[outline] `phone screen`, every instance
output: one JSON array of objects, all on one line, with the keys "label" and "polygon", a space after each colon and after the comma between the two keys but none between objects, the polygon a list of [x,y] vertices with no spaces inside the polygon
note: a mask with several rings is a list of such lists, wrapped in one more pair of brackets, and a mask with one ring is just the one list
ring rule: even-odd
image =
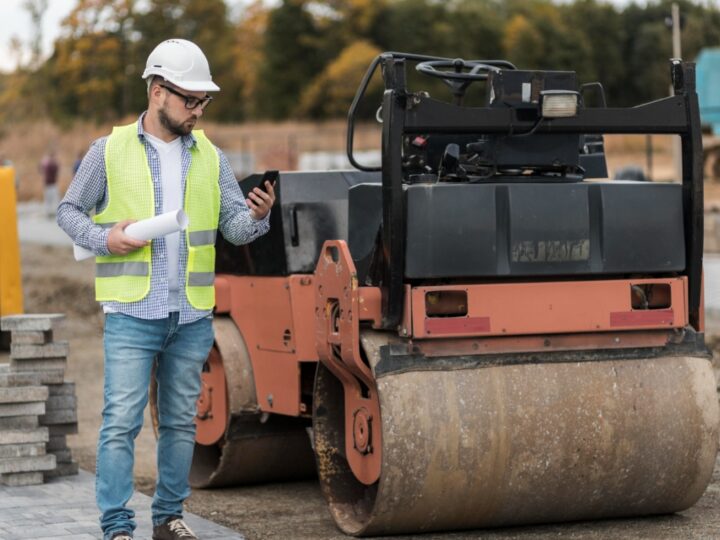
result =
[{"label": "phone screen", "polygon": [[279,176],[279,171],[275,170],[267,170],[264,174],[260,183],[259,188],[266,192],[267,190],[265,183],[267,180],[272,185],[275,190]]}]

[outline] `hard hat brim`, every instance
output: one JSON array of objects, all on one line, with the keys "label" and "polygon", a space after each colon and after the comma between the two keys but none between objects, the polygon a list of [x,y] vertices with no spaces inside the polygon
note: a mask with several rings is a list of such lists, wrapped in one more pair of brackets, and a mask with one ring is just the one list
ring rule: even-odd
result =
[{"label": "hard hat brim", "polygon": [[177,82],[167,79],[171,82],[176,86],[181,89],[189,91],[198,91],[215,92],[220,91],[220,87],[211,81],[189,81]]},{"label": "hard hat brim", "polygon": [[151,76],[157,76],[173,84],[179,88],[188,91],[197,91],[216,92],[221,90],[213,81],[178,81],[177,78],[171,76],[164,70],[147,68],[141,78],[146,79]]}]

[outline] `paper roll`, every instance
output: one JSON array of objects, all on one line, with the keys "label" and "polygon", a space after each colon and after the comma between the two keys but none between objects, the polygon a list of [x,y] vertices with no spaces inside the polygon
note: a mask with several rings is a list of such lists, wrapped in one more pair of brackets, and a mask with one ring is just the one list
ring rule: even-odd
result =
[{"label": "paper roll", "polygon": [[[140,240],[151,240],[186,229],[189,224],[189,219],[184,210],[180,209],[175,211],[169,212],[150,218],[133,223],[127,226],[124,231],[128,236]],[[84,260],[95,256],[93,252],[76,245],[73,246],[75,260],[78,261]]]}]

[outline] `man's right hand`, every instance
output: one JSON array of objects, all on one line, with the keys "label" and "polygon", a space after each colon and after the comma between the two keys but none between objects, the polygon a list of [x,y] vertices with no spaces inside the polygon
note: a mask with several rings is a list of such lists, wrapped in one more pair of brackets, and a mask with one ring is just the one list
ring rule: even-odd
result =
[{"label": "man's right hand", "polygon": [[133,220],[125,220],[115,224],[110,230],[108,237],[107,243],[109,251],[115,255],[126,255],[149,244],[149,242],[141,240],[135,239],[125,234],[124,230],[129,224],[136,222]]}]

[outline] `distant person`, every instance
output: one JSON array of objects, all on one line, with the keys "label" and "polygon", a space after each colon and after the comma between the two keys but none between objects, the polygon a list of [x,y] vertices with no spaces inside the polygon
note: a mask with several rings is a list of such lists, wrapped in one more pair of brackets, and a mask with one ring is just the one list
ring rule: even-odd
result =
[{"label": "distant person", "polygon": [[43,176],[44,186],[44,194],[45,210],[47,215],[51,217],[55,215],[56,210],[58,203],[58,189],[57,182],[59,170],[59,163],[56,157],[55,151],[51,150],[42,160],[40,164],[40,169]]},{"label": "distant person", "polygon": [[[201,391],[201,372],[213,343],[212,310],[215,304],[214,279],[215,239],[218,229],[233,244],[246,244],[269,231],[269,213],[276,197],[272,185],[266,183],[267,193],[256,187],[245,200],[226,156],[200,131],[192,130],[212,99],[208,93],[219,90],[212,80],[207,58],[196,44],[180,38],[161,42],[149,55],[143,77],[147,84],[148,107],[133,124],[114,128],[110,135],[93,142],[58,209],[57,221],[76,244],[97,254],[95,292],[106,313],[104,332],[104,405],[97,452],[96,497],[104,540],[130,540],[136,527],[134,513],[127,505],[133,493],[134,441],[142,427],[152,368],[156,367],[159,421],[157,452],[158,478],[151,508],[154,540],[189,540],[197,538],[182,519],[184,500],[190,495],[189,474],[194,450],[196,402]],[[140,220],[183,208],[189,218],[189,229],[147,242],[128,237],[123,230],[134,220]],[[94,219],[87,215],[95,209]]]},{"label": "distant person", "polygon": [[80,166],[85,153],[84,151],[80,151],[77,155],[76,159],[73,164],[72,170],[73,178],[77,173]]}]

